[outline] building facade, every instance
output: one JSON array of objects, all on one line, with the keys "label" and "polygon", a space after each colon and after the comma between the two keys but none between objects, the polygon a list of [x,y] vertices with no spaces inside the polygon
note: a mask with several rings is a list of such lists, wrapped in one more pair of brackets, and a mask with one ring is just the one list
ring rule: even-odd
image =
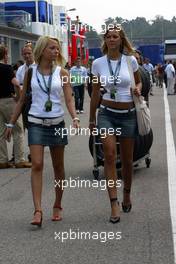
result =
[{"label": "building facade", "polygon": [[28,41],[35,42],[39,36],[46,35],[54,37],[59,39],[61,43],[64,56],[65,56],[66,60],[68,59],[68,44],[67,31],[65,30],[63,25],[67,23],[66,18],[66,11],[65,7],[53,5],[52,0],[22,0],[15,0],[3,1],[1,0],[0,5],[0,42],[5,44],[9,48],[10,57],[9,63],[14,63],[20,58],[21,54],[21,48],[27,40]]}]

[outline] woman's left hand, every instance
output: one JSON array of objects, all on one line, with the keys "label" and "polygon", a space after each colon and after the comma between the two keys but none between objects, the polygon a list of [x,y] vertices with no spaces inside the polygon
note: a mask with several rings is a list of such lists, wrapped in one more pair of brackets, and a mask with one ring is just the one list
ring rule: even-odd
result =
[{"label": "woman's left hand", "polygon": [[140,88],[136,86],[133,90],[133,92],[136,96],[140,96],[141,94],[141,89]]},{"label": "woman's left hand", "polygon": [[80,121],[78,120],[73,120],[73,127],[79,129],[80,127]]}]

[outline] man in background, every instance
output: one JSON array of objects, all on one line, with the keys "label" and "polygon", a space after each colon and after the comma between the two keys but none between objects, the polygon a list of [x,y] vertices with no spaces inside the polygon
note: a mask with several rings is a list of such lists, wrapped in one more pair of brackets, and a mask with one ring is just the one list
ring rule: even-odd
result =
[{"label": "man in background", "polygon": [[[20,115],[15,125],[8,123],[10,119],[14,109],[16,105],[16,101],[19,99],[20,93],[20,86],[15,76],[12,66],[7,64],[8,60],[8,50],[4,45],[0,45],[0,81],[1,85],[0,94],[0,169],[11,168],[9,167],[22,168],[30,168],[32,163],[25,161],[24,152],[24,134],[23,130],[22,119]],[[13,135],[14,157],[14,164],[8,163],[8,154],[7,145],[6,141],[5,136],[6,127],[9,127],[13,128]]]},{"label": "man in background", "polygon": [[154,68],[152,64],[151,64],[149,59],[147,57],[146,59],[145,57],[143,66],[145,70],[149,73],[150,77],[150,81],[151,85],[150,90],[150,95],[153,95],[153,76]]},{"label": "man in background", "polygon": [[33,54],[32,45],[33,44],[29,43],[25,45],[22,49],[22,55],[25,63],[19,67],[16,73],[16,77],[19,82],[21,86],[22,89],[25,74],[26,70],[30,67],[30,65],[34,64],[34,58]]},{"label": "man in background", "polygon": [[167,78],[167,95],[174,95],[174,91],[175,79],[175,69],[173,65],[171,60],[169,61],[168,62],[168,63],[165,69],[165,71]]},{"label": "man in background", "polygon": [[[23,85],[25,73],[29,68],[31,65],[35,63],[34,60],[32,45],[31,43],[27,43],[22,49],[22,55],[25,63],[19,67],[16,73],[16,77],[20,84],[21,89],[23,89]],[[24,130],[26,128],[27,128],[25,123],[25,119],[22,111],[23,121]],[[31,161],[31,158],[29,153],[28,158],[28,160]]]},{"label": "man in background", "polygon": [[85,91],[87,74],[87,70],[85,67],[81,66],[81,58],[79,57],[77,57],[76,61],[76,65],[72,67],[70,71],[71,77],[71,85],[72,85],[75,98],[75,103],[76,113],[78,114],[80,113],[84,113],[83,107],[84,101],[84,95]]}]

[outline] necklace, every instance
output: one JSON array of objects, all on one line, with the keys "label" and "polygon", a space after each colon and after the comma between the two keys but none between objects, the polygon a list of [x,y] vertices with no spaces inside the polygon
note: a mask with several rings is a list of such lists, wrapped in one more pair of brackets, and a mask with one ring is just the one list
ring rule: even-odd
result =
[{"label": "necklace", "polygon": [[107,56],[107,61],[110,74],[113,78],[113,87],[111,87],[110,95],[111,99],[115,100],[117,95],[117,84],[118,84],[120,80],[119,79],[119,74],[121,66],[121,55],[120,57],[116,64],[115,70],[113,73],[113,71],[110,59]]},{"label": "necklace", "polygon": [[114,82],[114,85],[117,85],[118,81],[117,83],[117,78],[119,75],[120,70],[121,66],[121,55],[120,57],[116,64],[115,70],[113,73],[113,71],[110,59],[107,57],[107,59],[109,70],[110,73],[113,78]]},{"label": "necklace", "polygon": [[45,103],[45,111],[47,112],[52,111],[52,102],[50,98],[51,91],[52,79],[53,73],[53,69],[52,67],[51,74],[49,76],[48,82],[47,84],[43,74],[41,73],[39,74],[41,74],[44,86],[44,88],[42,85],[40,80],[38,76],[38,68],[37,66],[36,72],[36,76],[39,86],[43,92],[47,94],[48,95],[48,99]]}]

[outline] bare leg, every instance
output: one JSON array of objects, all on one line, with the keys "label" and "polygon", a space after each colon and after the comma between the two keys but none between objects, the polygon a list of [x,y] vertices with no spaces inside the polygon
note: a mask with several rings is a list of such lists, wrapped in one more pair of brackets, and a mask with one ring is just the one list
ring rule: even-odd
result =
[{"label": "bare leg", "polygon": [[[107,183],[107,185],[110,180],[112,181],[114,182],[114,186],[107,186],[108,190],[109,198],[110,200],[117,197],[117,192],[116,183],[117,179],[116,164],[116,136],[107,136],[106,138],[102,139],[101,138],[103,145],[105,162],[104,160],[104,172],[106,177]],[[120,210],[118,205],[117,202],[111,202],[111,215],[112,217],[116,217],[120,215]]]},{"label": "bare leg", "polygon": [[[60,215],[59,216],[61,209],[61,201],[63,193],[62,182],[65,178],[64,167],[64,146],[59,146],[55,147],[50,147],[50,152],[51,154],[54,171],[55,183],[56,187],[55,188],[55,200],[53,208],[53,221],[58,221],[62,219]],[[59,183],[61,184],[56,184]]]},{"label": "bare leg", "polygon": [[[31,182],[32,192],[34,205],[35,211],[41,211],[41,205],[42,187],[42,177],[43,165],[44,147],[40,145],[31,145],[30,148],[31,157],[32,161]],[[34,217],[32,222],[39,221],[40,221],[41,217],[41,213],[37,212],[34,216]]]},{"label": "bare leg", "polygon": [[[122,164],[122,174],[124,181],[124,190],[131,190],[132,181],[133,169],[133,157],[134,143],[134,139],[128,138],[122,138],[124,139],[120,139],[120,152]],[[131,204],[130,196],[130,192],[126,191],[124,191],[123,202],[124,205],[128,205]]]}]

